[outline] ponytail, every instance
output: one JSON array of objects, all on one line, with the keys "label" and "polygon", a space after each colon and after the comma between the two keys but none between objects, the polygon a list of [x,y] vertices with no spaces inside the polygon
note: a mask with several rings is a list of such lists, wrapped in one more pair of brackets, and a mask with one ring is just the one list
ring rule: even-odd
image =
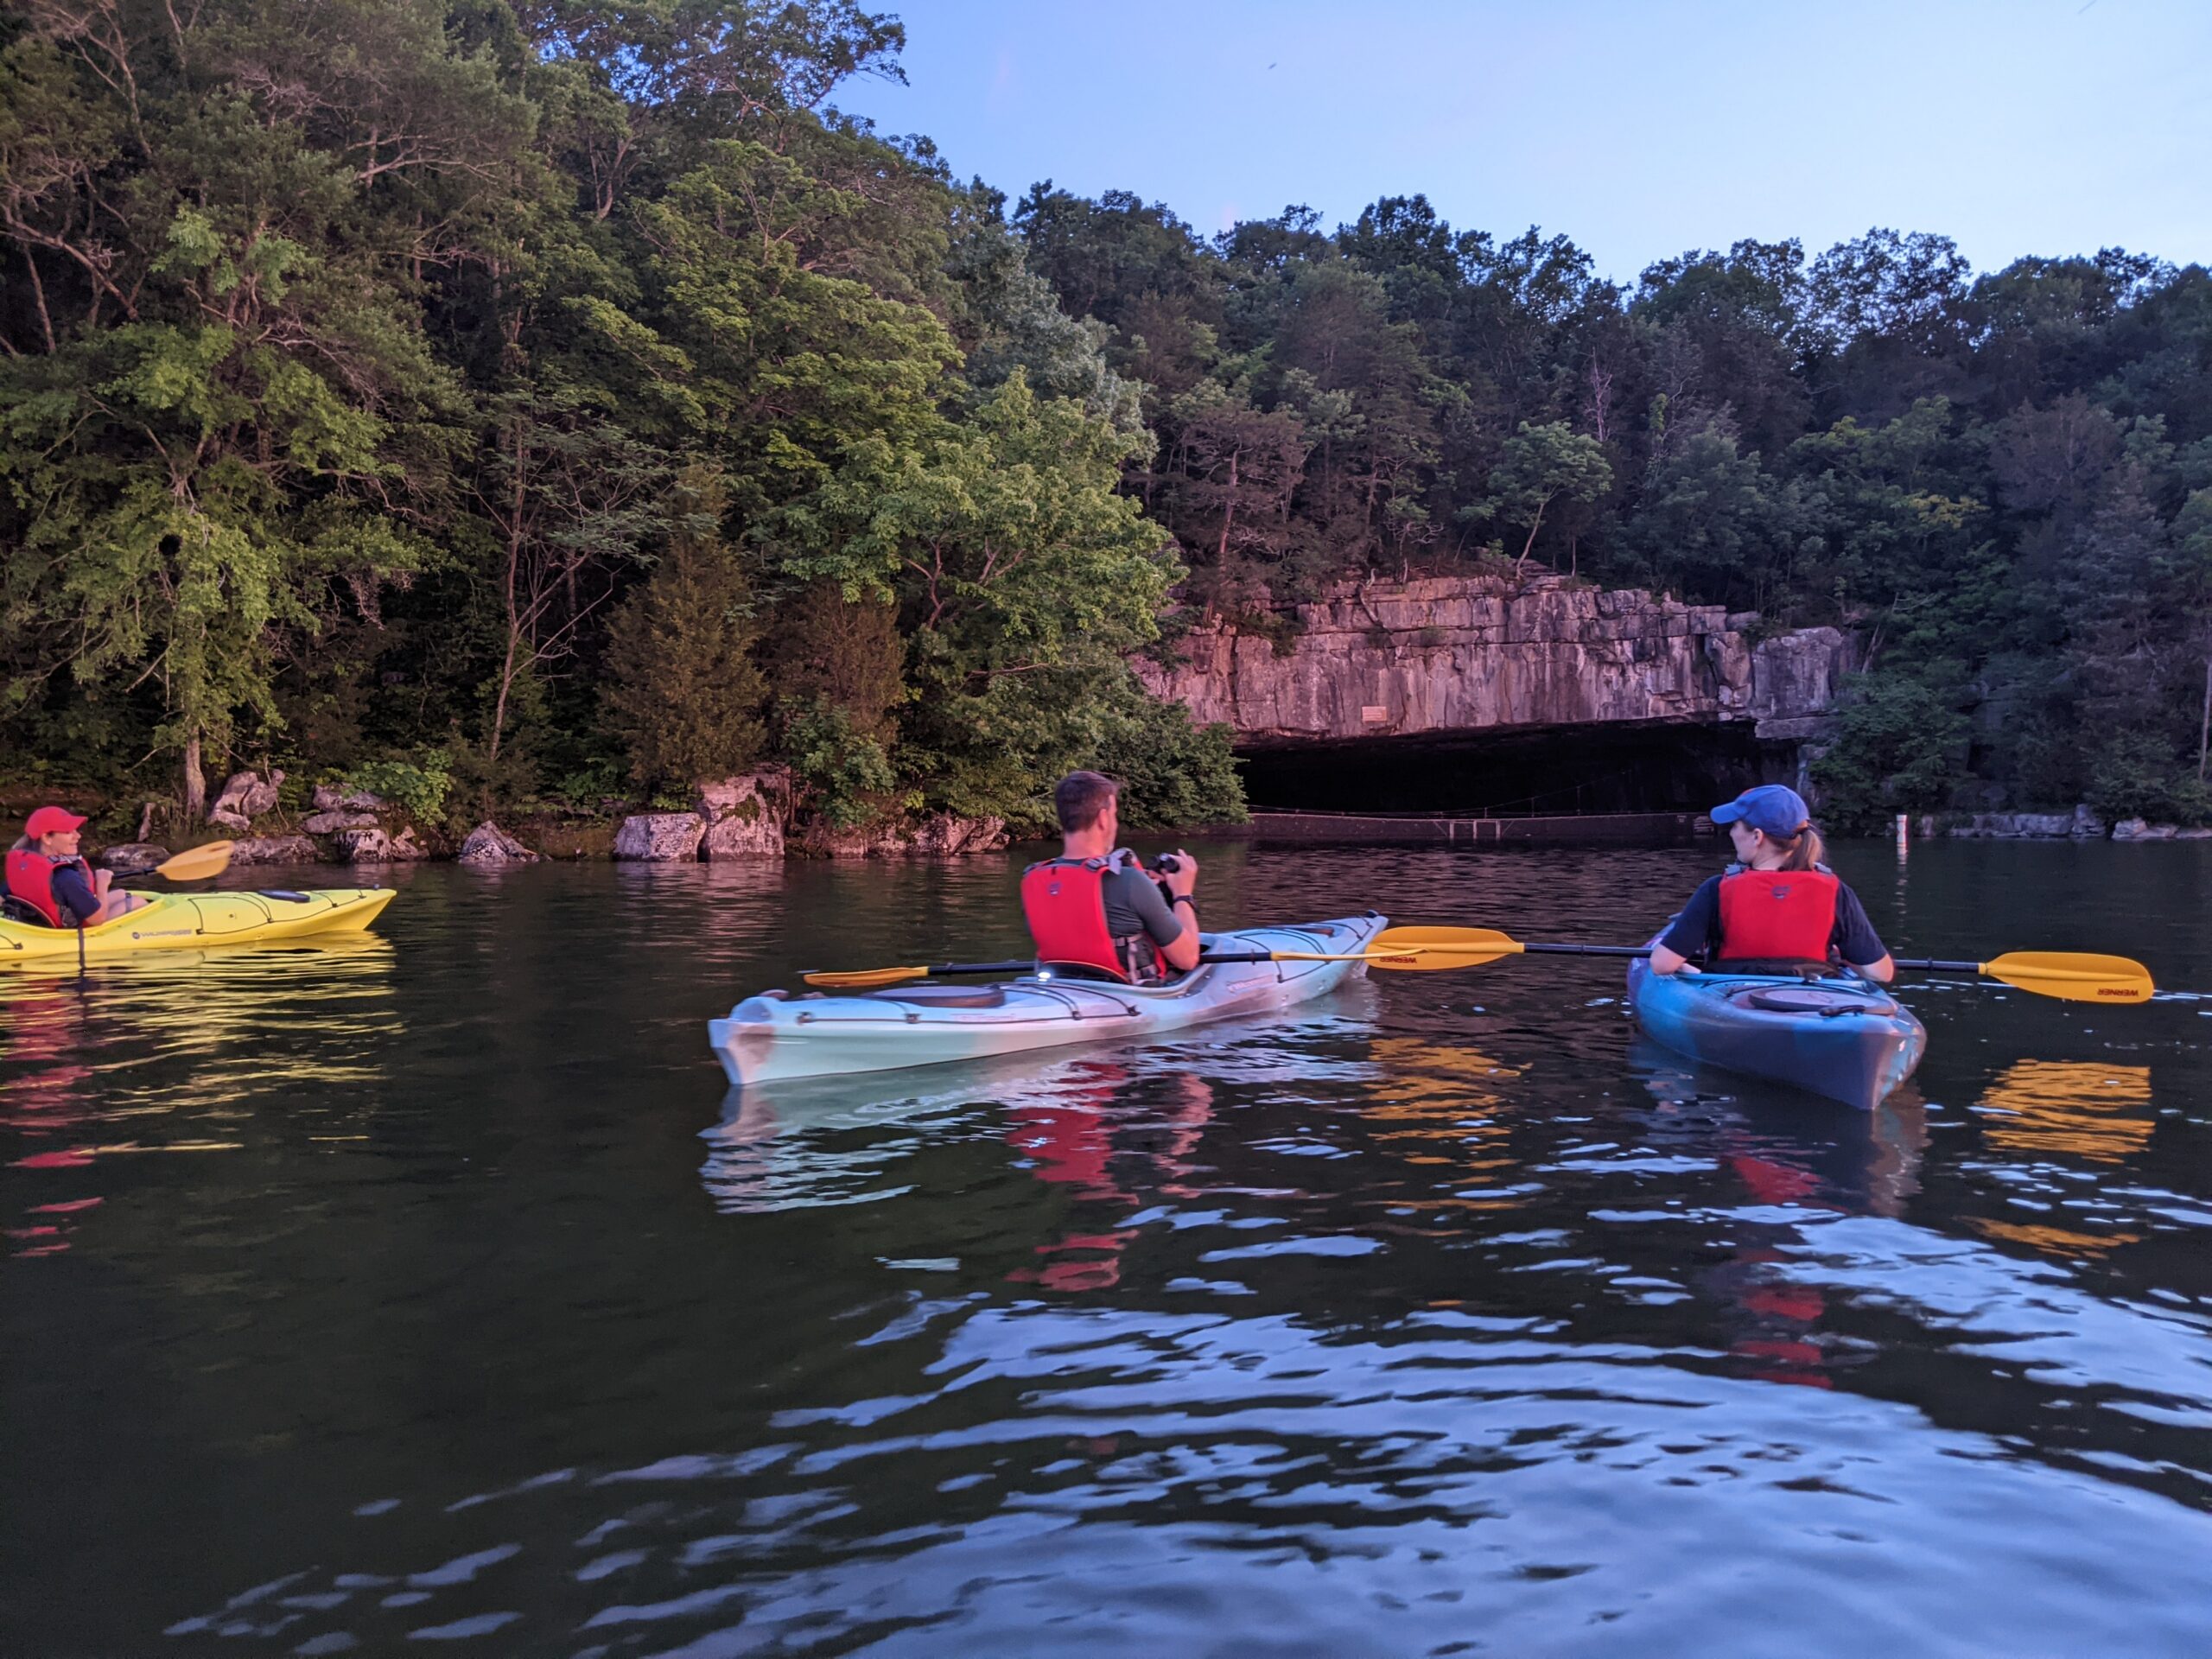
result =
[{"label": "ponytail", "polygon": [[1808,823],[1795,837],[1784,842],[1778,838],[1773,838],[1785,855],[1779,869],[1786,871],[1809,871],[1821,867],[1825,849],[1820,832]]}]

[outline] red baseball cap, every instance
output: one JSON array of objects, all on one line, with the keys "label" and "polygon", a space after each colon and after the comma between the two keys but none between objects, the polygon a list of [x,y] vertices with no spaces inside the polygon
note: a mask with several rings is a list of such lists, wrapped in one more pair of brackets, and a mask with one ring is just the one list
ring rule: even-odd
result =
[{"label": "red baseball cap", "polygon": [[77,830],[87,822],[86,818],[71,813],[60,806],[48,805],[35,810],[26,821],[24,833],[28,838],[36,839],[46,835]]}]

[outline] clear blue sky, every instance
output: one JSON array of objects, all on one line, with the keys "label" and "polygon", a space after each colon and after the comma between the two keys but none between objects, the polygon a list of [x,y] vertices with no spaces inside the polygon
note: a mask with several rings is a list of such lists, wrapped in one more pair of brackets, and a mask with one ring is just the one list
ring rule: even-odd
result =
[{"label": "clear blue sky", "polygon": [[1980,270],[2026,254],[2076,253],[2116,245],[2183,263],[2212,261],[2212,0],[1346,0],[1327,4],[1275,0],[878,0],[907,25],[907,85],[850,83],[835,100],[889,133],[926,133],[962,180],[976,174],[1015,197],[1041,177],[1085,195],[1118,187],[1166,203],[1205,233],[1303,201],[1332,226],[1380,195],[1424,192],[1453,226],[1513,234],[1532,224],[1569,235],[1615,278],[1686,248],[1798,236],[1812,252],[1875,226],[1948,233]]}]

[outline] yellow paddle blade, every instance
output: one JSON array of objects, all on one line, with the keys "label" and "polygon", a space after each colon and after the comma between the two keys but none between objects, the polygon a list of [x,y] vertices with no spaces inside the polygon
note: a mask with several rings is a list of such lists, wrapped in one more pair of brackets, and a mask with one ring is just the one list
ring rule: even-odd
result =
[{"label": "yellow paddle blade", "polygon": [[800,976],[804,982],[821,988],[864,989],[892,985],[929,977],[931,970],[926,965],[863,970],[804,972]]},{"label": "yellow paddle blade", "polygon": [[1385,929],[1369,942],[1366,953],[1370,968],[1395,971],[1422,971],[1478,967],[1523,951],[1523,944],[1503,933],[1491,929],[1439,926],[1402,926]]},{"label": "yellow paddle blade", "polygon": [[2156,989],[2148,970],[2138,962],[2122,957],[2086,953],[2022,951],[2008,953],[1980,966],[1980,973],[2022,989],[2056,998],[2111,1004],[2131,1004],[2149,1001]]},{"label": "yellow paddle blade", "polygon": [[231,862],[234,844],[231,840],[219,840],[188,849],[165,861],[151,873],[170,880],[185,880],[205,879],[221,874]]}]

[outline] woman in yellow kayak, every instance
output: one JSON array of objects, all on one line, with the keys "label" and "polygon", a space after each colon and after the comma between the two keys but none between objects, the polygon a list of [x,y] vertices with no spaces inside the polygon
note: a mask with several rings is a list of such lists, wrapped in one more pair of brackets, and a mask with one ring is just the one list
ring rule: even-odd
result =
[{"label": "woman in yellow kayak", "polygon": [[1843,962],[1867,979],[1885,982],[1894,977],[1894,964],[1854,893],[1821,862],[1822,842],[1801,796],[1786,786],[1763,785],[1712,810],[1713,821],[1728,829],[1738,861],[1729,871],[1702,884],[1653,949],[1649,965],[1659,976],[1695,970],[1691,958],[1702,957],[1715,967],[1738,962]]},{"label": "woman in yellow kayak", "polygon": [[26,822],[24,831],[4,856],[5,895],[53,927],[94,927],[148,904],[146,898],[112,887],[112,873],[93,869],[80,854],[80,830],[86,820],[55,804],[36,809]]}]

